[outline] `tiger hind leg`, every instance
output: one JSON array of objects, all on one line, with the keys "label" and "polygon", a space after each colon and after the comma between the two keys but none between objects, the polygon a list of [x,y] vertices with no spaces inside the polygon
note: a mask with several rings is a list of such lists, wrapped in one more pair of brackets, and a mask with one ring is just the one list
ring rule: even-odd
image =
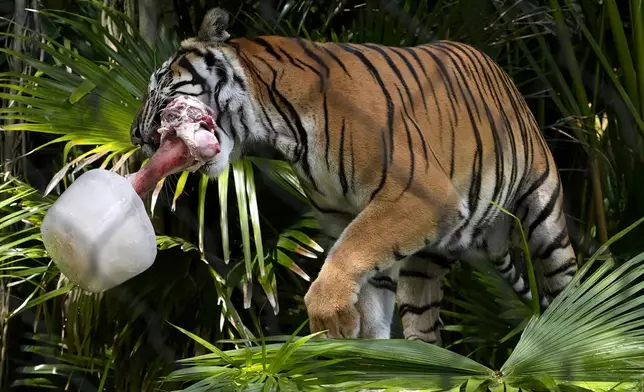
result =
[{"label": "tiger hind leg", "polygon": [[440,346],[442,342],[439,329],[441,323],[439,314],[443,297],[443,280],[449,271],[452,261],[442,257],[424,251],[420,251],[406,259],[400,268],[397,294],[398,310],[402,322],[404,338],[410,340],[419,340]]},{"label": "tiger hind leg", "polygon": [[550,181],[545,183],[527,196],[523,204],[519,206],[520,216],[528,242],[529,247],[533,260],[540,265],[542,281],[542,297],[541,301],[542,307],[547,308],[552,300],[569,284],[578,268],[576,258],[568,234],[565,217],[562,206],[563,199],[562,188],[558,179],[553,175]]}]

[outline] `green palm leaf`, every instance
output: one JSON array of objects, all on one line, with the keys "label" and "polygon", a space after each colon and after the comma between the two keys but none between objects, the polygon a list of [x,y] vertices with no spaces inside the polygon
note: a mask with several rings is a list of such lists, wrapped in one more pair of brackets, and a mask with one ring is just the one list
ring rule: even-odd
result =
[{"label": "green palm leaf", "polygon": [[[235,350],[225,352],[225,358],[216,353],[181,360],[189,366],[169,374],[167,380],[197,381],[193,386],[228,388],[243,386],[240,390],[251,390],[255,388],[269,388],[273,382],[289,384],[303,390],[315,390],[327,388],[347,390],[391,388],[419,388],[425,390],[447,390],[464,384],[471,378],[494,378],[494,372],[471,360],[447,350],[417,341],[393,340],[314,340],[315,334],[302,337],[291,336],[285,343],[266,344],[262,341],[261,346]],[[234,362],[235,369],[227,367],[231,358]]]},{"label": "green palm leaf", "polygon": [[[615,268],[615,260],[609,259],[596,266],[599,252],[582,269],[566,289],[539,318],[534,318],[527,326],[516,348],[501,370],[507,381],[517,385],[531,379],[541,381],[543,374],[556,381],[617,382],[630,382],[642,380],[644,371],[644,310],[644,283],[639,278],[644,270],[644,252]],[[644,221],[644,217],[616,236],[613,240],[621,237]],[[608,247],[608,242],[600,251]]]}]

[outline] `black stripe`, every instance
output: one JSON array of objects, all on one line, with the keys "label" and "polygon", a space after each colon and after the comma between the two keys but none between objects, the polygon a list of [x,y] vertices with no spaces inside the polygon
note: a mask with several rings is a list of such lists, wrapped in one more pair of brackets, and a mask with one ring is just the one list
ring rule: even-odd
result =
[{"label": "black stripe", "polygon": [[174,93],[175,92],[180,88],[186,86],[198,86],[202,88],[203,91],[203,86],[198,82],[194,80],[184,80],[182,81],[176,82],[176,83],[172,85],[171,89]]},{"label": "black stripe", "polygon": [[238,75],[237,74],[233,74],[233,81],[237,83],[242,90],[246,91],[246,87],[244,82],[242,78]]},{"label": "black stripe", "polygon": [[[454,61],[449,52],[444,52],[453,64],[455,69],[459,72],[461,78],[456,77],[455,82],[465,102],[464,107],[468,115],[476,144],[476,149],[472,163],[472,171],[471,178],[473,183],[470,189],[468,197],[468,205],[471,210],[471,214],[474,215],[478,209],[479,205],[479,198],[482,184],[483,172],[482,174],[483,158],[483,145],[481,137],[471,106],[468,102],[468,95],[470,103],[474,104],[474,98],[468,87],[463,85],[465,81],[457,63]],[[454,243],[460,240],[462,232],[471,221],[465,219],[462,224],[455,230],[450,242]],[[435,54],[427,50],[424,51],[434,58],[437,64],[441,64]]]},{"label": "black stripe", "polygon": [[375,287],[379,289],[383,289],[388,290],[394,292],[396,292],[397,288],[397,283],[392,280],[391,278],[384,276],[379,276],[377,277],[373,277],[369,279],[369,283]]},{"label": "black stripe", "polygon": [[403,86],[405,90],[412,107],[412,113],[416,114],[415,113],[415,107],[413,97],[404,77],[402,75],[398,67],[397,66],[383,48],[378,45],[372,44],[363,45],[374,50],[378,52],[385,60],[388,65],[392,70],[399,80]]},{"label": "black stripe", "polygon": [[178,51],[177,56],[185,55],[190,53],[195,54],[199,56],[203,56],[206,54],[205,53],[201,48],[197,47],[188,47],[190,48],[181,47]]},{"label": "black stripe", "polygon": [[400,318],[407,314],[410,313],[417,315],[420,315],[432,309],[439,308],[441,303],[437,301],[423,306],[418,306],[410,304],[402,304],[399,308],[399,312]]},{"label": "black stripe", "polygon": [[[480,53],[480,56],[474,56],[481,68],[486,70],[483,74],[488,86],[490,92],[495,100],[498,111],[502,118],[506,131],[510,145],[510,152],[512,156],[511,167],[511,173],[507,188],[506,198],[499,201],[502,206],[509,199],[513,199],[518,189],[517,179],[518,175],[518,153],[514,130],[512,125],[506,113],[507,109],[503,107],[501,95],[503,95],[501,91],[503,84],[498,78],[498,74],[503,71],[483,53]],[[516,103],[512,100],[511,96],[506,92],[507,99],[510,99],[514,112],[518,118],[519,122],[520,129],[523,124],[520,114],[515,106]],[[471,47],[470,52],[474,51]]]},{"label": "black stripe", "polygon": [[[259,105],[262,111],[262,113],[266,120],[271,131],[274,136],[274,137],[276,141],[277,136],[277,132],[273,125],[272,126],[272,122],[268,114],[264,105]],[[275,142],[272,143],[275,144]]]},{"label": "black stripe", "polygon": [[212,69],[215,65],[216,60],[214,54],[211,52],[207,50],[205,54],[204,55],[204,60],[207,66],[207,68]]},{"label": "black stripe", "polygon": [[565,229],[562,229],[558,235],[553,239],[550,242],[537,256],[539,259],[544,260],[550,257],[552,253],[556,250],[566,248],[570,243],[569,239],[563,240],[566,238],[567,234]]},{"label": "black stripe", "polygon": [[355,154],[353,142],[353,136],[352,138],[353,133],[349,133],[349,137],[351,156],[351,175],[350,179],[351,187],[352,191],[355,192],[355,184],[356,186],[355,177]]},{"label": "black stripe", "polygon": [[[415,129],[421,139],[421,143],[426,164],[425,165],[426,170],[429,166],[427,144],[424,136],[416,121],[413,120],[409,114],[406,104],[403,99],[399,88],[396,86],[398,93],[404,109],[404,113],[414,126]],[[438,162],[438,157],[435,156],[432,150],[432,154]],[[411,148],[411,141],[410,144],[410,151],[414,151]],[[407,128],[407,124],[405,121],[405,125]],[[404,116],[403,119],[404,121]]]},{"label": "black stripe", "polygon": [[323,208],[316,203],[315,202],[312,198],[309,198],[309,202],[313,208],[320,212],[324,214],[331,215],[338,215],[348,220],[352,220],[356,217],[354,215],[348,212],[329,208]]},{"label": "black stripe", "polygon": [[[299,135],[299,138],[296,138],[300,151],[296,153],[296,161],[301,160],[302,169],[307,177],[311,182],[317,192],[322,193],[319,188],[315,179],[311,174],[310,167],[308,160],[308,136],[303,126],[300,116],[295,108],[277,88],[277,72],[269,63],[260,58],[272,72],[273,76],[270,88],[268,88],[268,85],[256,71],[258,78],[267,88],[272,102],[275,108],[281,116],[291,131],[294,136]],[[288,117],[277,104],[275,97],[276,95],[286,108],[295,123],[294,127]]]},{"label": "black stripe", "polygon": [[[404,47],[398,49],[403,50],[410,54],[415,60],[423,72],[426,80],[429,84],[429,88],[431,92],[434,99],[436,110],[438,114],[439,124],[440,127],[443,127],[443,121],[442,108],[437,97],[434,85],[431,78],[428,74],[426,69],[422,61],[415,50],[411,48]],[[453,129],[450,117],[449,119],[449,129]],[[441,134],[441,140],[442,138],[442,132]],[[429,114],[429,111],[426,112]]]},{"label": "black stripe", "polygon": [[[532,166],[533,155],[532,144],[532,138],[529,134],[529,127],[526,121],[531,118],[531,114],[526,105],[519,102],[523,102],[522,96],[520,95],[507,74],[497,67],[494,74],[502,80],[505,91],[509,98],[509,101],[513,109],[523,145],[524,157],[524,162],[526,169]],[[522,176],[518,186],[521,187],[525,181],[526,178]],[[492,63],[492,59],[486,58],[486,61]]]},{"label": "black stripe", "polygon": [[211,90],[209,85],[206,79],[201,76],[194,67],[191,61],[184,56],[178,61],[178,65],[185,69],[193,78],[197,84],[201,85],[203,89],[203,93],[207,93],[209,97],[211,94]]},{"label": "black stripe", "polygon": [[[419,330],[420,333],[427,334],[431,333],[436,331],[440,325],[440,320],[441,319],[437,318],[432,326],[428,327],[427,329],[423,329]],[[434,342],[437,340],[435,339],[433,340],[427,342]]]},{"label": "black stripe", "polygon": [[531,290],[530,286],[524,281],[523,289],[519,290],[516,290],[516,293],[520,296],[526,296]]},{"label": "black stripe", "polygon": [[388,164],[387,158],[386,137],[383,131],[381,134],[381,143],[382,155],[381,162],[382,166],[381,179],[379,183],[372,193],[370,199],[373,200],[376,195],[383,189],[386,181],[387,176]]},{"label": "black stripe", "polygon": [[316,71],[320,77],[321,88],[321,92],[325,91],[324,90],[325,82],[328,79],[330,71],[328,66],[318,54],[314,52],[306,46],[305,41],[297,37],[296,40],[299,45],[303,50],[305,54],[313,60],[320,66],[324,69],[326,75],[322,76],[319,72]]},{"label": "black stripe", "polygon": [[512,287],[522,278],[518,271],[514,271],[516,272],[512,275],[512,280],[505,278],[506,280]]},{"label": "black stripe", "polygon": [[435,276],[431,276],[423,272],[412,270],[401,269],[399,272],[399,277],[417,278],[422,279],[429,280],[433,280],[437,278]]},{"label": "black stripe", "polygon": [[552,214],[555,205],[561,192],[561,187],[559,183],[555,190],[554,194],[552,194],[546,205],[542,208],[537,217],[530,226],[528,230],[527,237],[529,241],[534,231],[548,216]]},{"label": "black stripe", "polygon": [[320,47],[342,68],[346,75],[347,74],[351,79],[351,76],[345,65],[343,63],[332,51],[325,46],[320,46],[320,45],[316,43],[316,46]]},{"label": "black stripe", "polygon": [[325,157],[327,168],[330,168],[329,153],[330,142],[329,123],[328,113],[327,96],[328,95],[324,94],[323,99],[324,126],[325,142]]},{"label": "black stripe", "polygon": [[[498,196],[504,188],[505,179],[504,172],[504,149],[500,137],[500,133],[493,115],[485,97],[489,91],[491,94],[491,87],[488,83],[487,89],[483,89],[483,82],[480,78],[480,74],[485,74],[486,70],[482,69],[478,73],[476,69],[472,73],[469,67],[473,67],[476,60],[460,47],[462,45],[452,44],[448,47],[455,49],[450,51],[454,58],[458,59],[460,66],[455,67],[464,81],[466,79],[461,70],[462,69],[470,71],[470,79],[473,80],[477,90],[479,100],[472,99],[472,105],[476,108],[478,114],[478,104],[481,104],[485,112],[492,135],[494,143],[495,167],[495,186],[493,192],[492,199],[503,206],[503,200]],[[492,213],[498,211],[492,203],[488,203],[487,207],[481,217],[479,223],[485,224],[491,215],[492,218],[499,214]],[[464,54],[468,59],[467,63],[456,51]],[[437,43],[436,45],[447,50],[443,43]],[[481,119],[479,113],[479,121]]]},{"label": "black stripe", "polygon": [[304,68],[299,64],[296,61],[289,53],[281,48],[279,48],[279,51],[286,56],[291,64],[296,67],[302,70],[304,70]]},{"label": "black stripe", "polygon": [[[290,131],[293,138],[298,145],[295,152],[295,161],[299,160],[299,143],[298,134],[294,127],[291,123],[287,116],[283,111],[279,105],[277,101],[276,92],[269,83],[264,80],[258,70],[253,67],[249,68],[254,72],[258,79],[265,87],[268,93],[271,103],[278,113],[282,118]],[[266,61],[265,63],[273,73],[273,80],[272,84],[274,85],[276,81],[276,72]]]},{"label": "black stripe", "polygon": [[423,250],[416,252],[413,256],[417,258],[426,260],[444,269],[451,269],[452,265],[455,262],[441,255]]},{"label": "black stripe", "polygon": [[324,77],[320,71],[314,67],[298,59],[297,62],[298,62],[306,67],[317,75],[320,80],[320,93],[324,93]]},{"label": "black stripe", "polygon": [[[467,91],[471,99],[471,106],[473,106],[475,110],[477,119],[480,123],[481,119],[481,114],[478,106],[477,106],[472,93],[469,88],[464,89],[460,84],[468,80],[463,73],[463,69],[462,59],[450,48],[442,46],[440,42],[436,42],[431,45],[438,51],[444,54],[453,64],[452,70],[456,72],[460,78],[456,78],[456,81],[459,85],[459,89],[461,90],[461,94],[465,99],[466,97],[463,91]],[[459,60],[458,63],[455,58]],[[459,67],[460,62],[461,64]]]},{"label": "black stripe", "polygon": [[424,89],[422,84],[415,69],[409,61],[403,54],[399,52],[399,48],[392,47],[390,50],[402,59],[405,64],[415,80],[419,90],[424,104],[425,110],[428,110],[427,105]]},{"label": "black stripe", "polygon": [[459,101],[456,96],[448,70],[444,63],[440,60],[436,54],[421,45],[417,48],[430,56],[438,67],[439,74],[440,74],[445,88],[449,97],[450,104],[452,111],[452,115],[453,123],[451,124],[451,128],[457,127],[459,123],[459,116],[456,107],[456,103]]},{"label": "black stripe", "polygon": [[497,270],[500,274],[504,275],[513,269],[513,264],[511,260],[507,263],[507,266],[503,267],[503,264],[495,264]]},{"label": "black stripe", "polygon": [[221,86],[228,84],[229,78],[224,65],[219,62],[221,64],[215,70],[218,79],[214,89],[214,95],[215,96],[211,97],[218,106],[219,103],[219,97],[222,89]]},{"label": "black stripe", "polygon": [[340,137],[339,154],[339,163],[338,161],[339,169],[339,179],[342,189],[344,195],[346,195],[348,191],[348,186],[346,174],[344,156],[345,128],[345,120],[343,117],[342,122]]},{"label": "black stripe", "polygon": [[[471,213],[474,214],[479,204],[473,201],[477,200],[480,193],[481,184],[482,156],[482,142],[479,131],[469,104],[467,104],[467,95],[469,95],[473,103],[474,99],[469,89],[461,84],[461,79],[455,77],[455,85],[459,88],[461,95],[466,101],[464,106],[467,110],[474,135],[476,143],[476,149],[472,165],[472,174],[473,184],[470,189],[469,200],[468,204],[472,209]],[[462,100],[457,100],[451,80],[446,77],[447,73],[446,67],[436,54],[420,46],[420,49],[429,54],[444,73],[445,84],[453,98],[452,106],[453,104]],[[447,52],[447,57],[454,63],[455,67],[458,71],[458,66]],[[450,176],[453,176],[453,160]],[[464,228],[464,225],[456,231],[458,232]],[[452,137],[454,137],[454,131],[452,128]],[[455,142],[453,139],[452,145],[454,148]],[[453,108],[455,114],[457,109]],[[452,154],[452,161],[455,155]],[[456,126],[458,126],[458,121],[456,121]],[[458,116],[455,118],[458,120]]]},{"label": "black stripe", "polygon": [[[403,189],[402,193],[406,192],[410,187],[412,183],[414,177],[415,165],[415,154],[413,148],[413,144],[409,127],[405,118],[401,112],[401,117],[402,117],[408,142],[408,150],[410,157],[410,170],[407,182],[404,189]],[[396,85],[396,87],[400,95],[400,91]]]},{"label": "black stripe", "polygon": [[540,175],[538,179],[532,183],[529,189],[518,198],[516,204],[517,206],[521,206],[526,199],[536,190],[542,185],[544,184],[547,179],[549,175],[549,165],[546,165],[546,171]]},{"label": "black stripe", "polygon": [[262,38],[260,37],[254,37],[256,38],[251,38],[250,41],[260,45],[261,46],[265,48],[268,53],[278,61],[282,61],[282,58],[279,53],[277,53],[272,45]]},{"label": "black stripe", "polygon": [[[393,155],[393,133],[394,111],[394,106],[390,95],[380,75],[374,66],[361,51],[357,50],[348,44],[341,44],[340,47],[344,50],[354,55],[365,65],[380,87],[385,98],[387,106],[387,125],[390,137],[390,154]],[[384,153],[383,167],[380,184],[377,187],[371,194],[370,200],[373,200],[383,187],[386,180],[388,166],[386,148],[386,143],[384,143],[385,148]],[[384,132],[382,136],[384,141]]]},{"label": "black stripe", "polygon": [[577,267],[576,259],[572,258],[571,258],[567,260],[564,264],[552,271],[544,273],[544,278],[549,278],[554,277],[554,276],[567,271],[573,268],[573,267]]},{"label": "black stripe", "polygon": [[249,136],[250,132],[248,125],[247,125],[245,116],[243,112],[243,108],[238,109],[238,114],[242,127],[243,132],[244,130],[244,135],[242,141],[243,141],[247,140],[248,136]]}]

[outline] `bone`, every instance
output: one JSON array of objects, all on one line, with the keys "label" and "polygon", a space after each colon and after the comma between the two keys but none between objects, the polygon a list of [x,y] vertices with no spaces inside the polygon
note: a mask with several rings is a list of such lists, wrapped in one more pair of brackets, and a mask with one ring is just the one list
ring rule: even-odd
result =
[{"label": "bone", "polygon": [[145,166],[139,171],[128,176],[128,179],[138,194],[142,196],[155,186],[163,177],[186,170],[194,171],[216,156],[220,151],[220,146],[215,134],[215,123],[213,119],[214,111],[195,98],[188,96],[180,96],[169,103],[162,113],[161,118],[161,126],[158,130],[161,142],[158,149]]}]

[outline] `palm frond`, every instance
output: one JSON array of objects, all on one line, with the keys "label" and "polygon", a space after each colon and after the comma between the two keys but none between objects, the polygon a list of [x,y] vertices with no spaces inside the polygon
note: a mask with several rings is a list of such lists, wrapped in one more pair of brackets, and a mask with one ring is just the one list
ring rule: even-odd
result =
[{"label": "palm frond", "polygon": [[[366,388],[372,389],[415,388],[426,390],[447,390],[465,384],[469,379],[480,378],[485,379],[494,377],[494,372],[471,360],[444,349],[417,341],[397,340],[315,340],[315,334],[297,337],[297,331],[282,343],[267,344],[263,339],[258,346],[222,352],[215,350],[210,354],[180,360],[186,367],[173,372],[167,377],[167,381],[181,381],[192,384],[183,390],[189,391],[201,388],[238,388],[235,390],[251,390],[279,386],[301,390],[338,389],[350,391]],[[190,333],[191,338],[202,340]]]},{"label": "palm frond", "polygon": [[[642,306],[644,302],[644,282],[641,277],[644,266],[644,252],[619,266],[612,258],[599,263],[598,259],[606,245],[580,270],[569,286],[555,300],[542,316],[531,320],[510,357],[501,369],[504,379],[517,387],[532,382],[546,382],[541,376],[560,382],[569,381],[602,382],[632,382],[641,381],[644,368],[642,349],[644,345],[644,314]],[[643,217],[613,238],[620,238],[644,221]]]}]

